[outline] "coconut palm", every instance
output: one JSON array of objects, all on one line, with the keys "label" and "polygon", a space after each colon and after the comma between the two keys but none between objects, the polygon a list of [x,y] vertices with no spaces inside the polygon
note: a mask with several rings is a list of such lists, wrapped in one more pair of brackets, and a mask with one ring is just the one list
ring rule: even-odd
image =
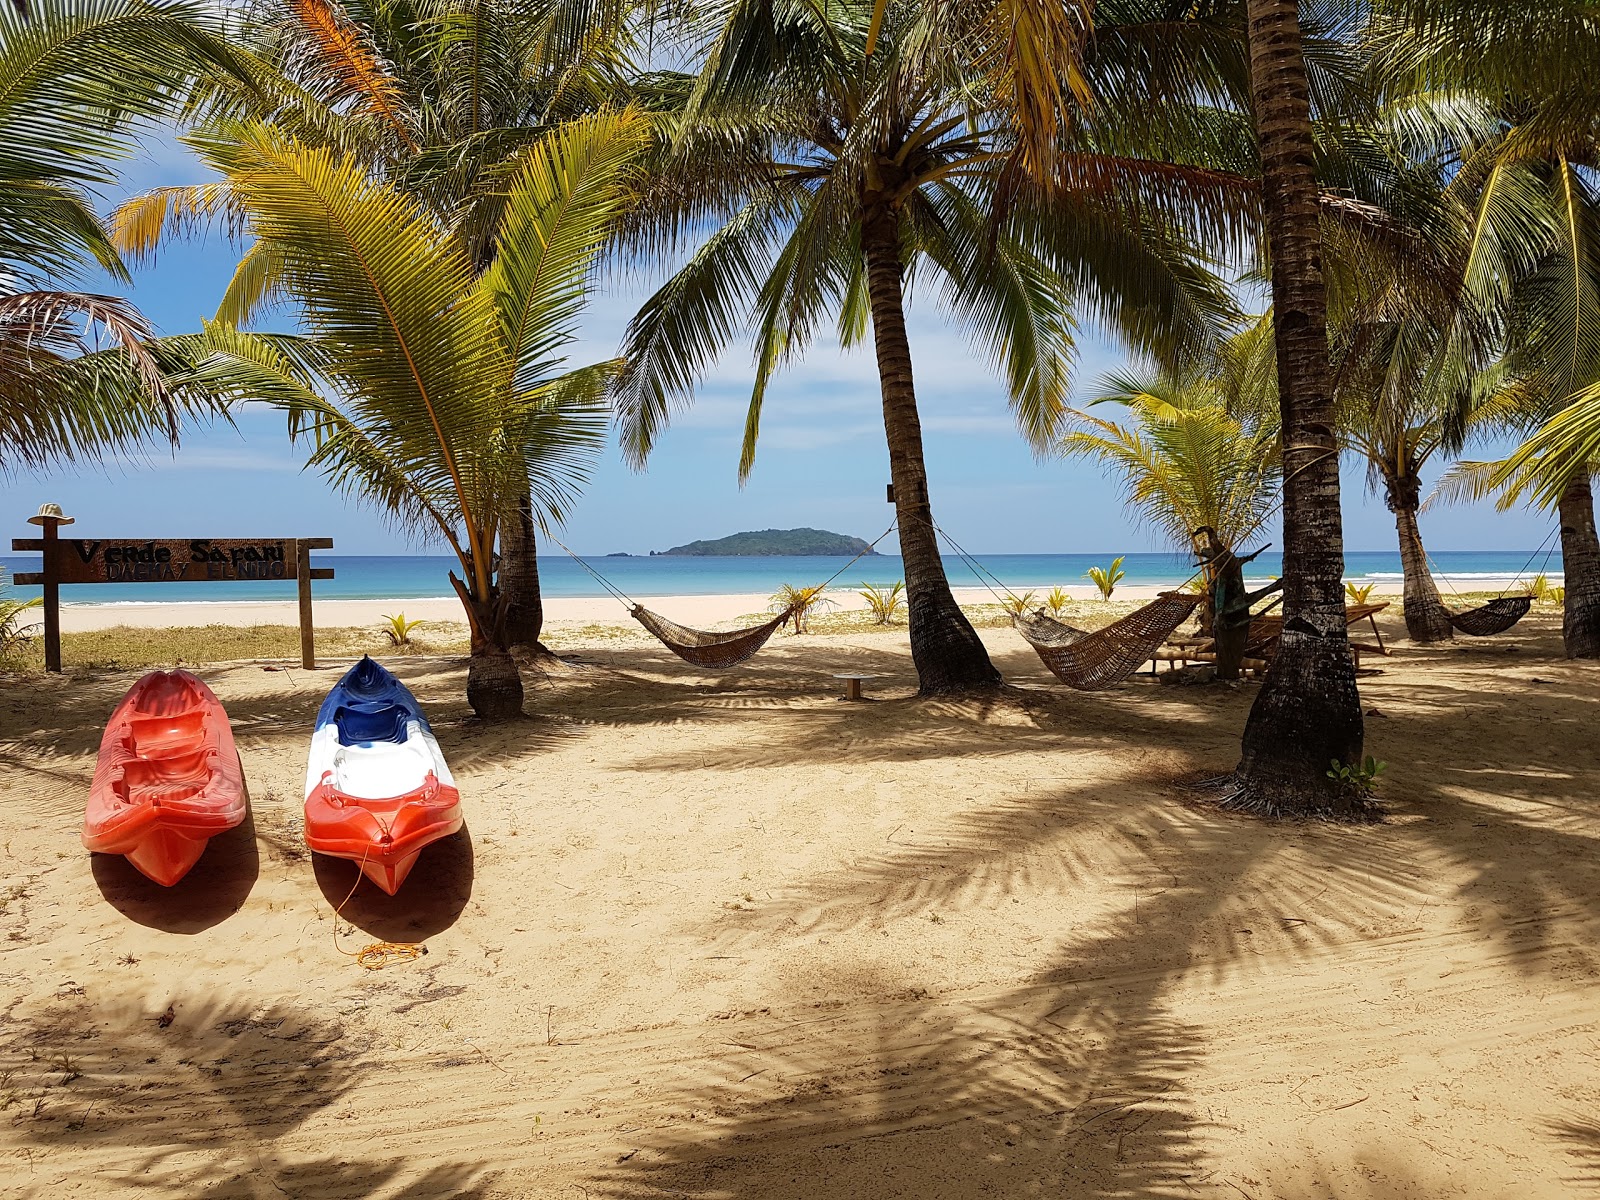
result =
[{"label": "coconut palm", "polygon": [[628,170],[648,138],[648,123],[635,112],[613,112],[571,123],[525,151],[506,180],[496,262],[481,273],[434,211],[371,172],[361,159],[320,146],[306,146],[261,123],[238,124],[190,141],[223,178],[251,236],[274,260],[278,286],[309,332],[304,338],[269,337],[217,323],[207,329],[211,377],[228,377],[233,391],[282,406],[290,412],[292,433],[311,439],[310,464],[339,489],[381,509],[409,528],[430,529],[448,544],[462,571],[450,575],[472,629],[467,699],[481,717],[505,717],[521,710],[522,685],[508,649],[497,559],[500,534],[516,513],[527,480],[540,514],[556,518],[570,501],[605,430],[604,396],[613,363],[564,370],[590,268],[623,204]]},{"label": "coconut palm", "polygon": [[[685,103],[674,156],[652,201],[654,244],[700,243],[683,266],[648,300],[628,330],[618,403],[625,453],[642,465],[675,406],[691,398],[696,381],[747,323],[755,330],[755,376],[739,467],[741,478],[754,466],[767,387],[778,368],[802,354],[830,317],[847,348],[873,337],[905,572],[912,653],[924,695],[993,687],[1000,677],[953,598],[938,551],[905,316],[911,278],[939,279],[945,306],[1003,375],[1022,431],[1041,449],[1053,444],[1063,419],[1076,307],[1094,311],[1142,346],[1169,350],[1186,341],[1205,344],[1232,304],[1199,266],[1157,200],[1138,210],[1125,203],[1137,171],[1124,155],[1080,153],[1072,162],[1072,178],[1042,185],[1019,166],[1027,157],[1007,106],[1016,99],[963,54],[985,41],[996,6],[936,6],[944,25],[927,25],[928,6],[899,1],[877,9],[859,0],[824,5],[718,0],[691,13],[685,37],[705,51],[699,76],[676,81]],[[1167,170],[1160,181],[1167,191],[1183,191],[1183,173]]]},{"label": "coconut palm", "polygon": [[[248,84],[216,83],[201,98],[205,112],[269,120],[307,145],[322,145],[363,159],[371,171],[433,210],[480,273],[492,267],[500,243],[505,181],[523,151],[561,123],[625,95],[631,75],[633,4],[565,0],[534,6],[501,0],[424,0],[414,5],[373,4],[363,0],[277,0],[254,7],[244,37],[254,50]],[[200,231],[234,211],[225,183],[157,189],[123,204],[117,215],[118,243],[134,255],[149,256],[164,237]],[[538,512],[530,490],[502,531],[500,589],[505,600],[507,636],[514,647],[541,650],[542,611],[535,539]],[[276,266],[267,244],[248,247],[219,310],[219,318],[242,324],[275,290]]]},{"label": "coconut palm", "polygon": [[1271,268],[1271,295],[1283,450],[1283,635],[1243,732],[1241,757],[1226,804],[1261,811],[1348,813],[1361,808],[1361,799],[1328,778],[1328,762],[1357,763],[1364,743],[1362,713],[1344,624],[1343,548],[1332,373],[1330,365],[1316,145],[1303,34],[1297,0],[1246,0],[1253,121],[1261,165],[1262,213]]},{"label": "coconut palm", "polygon": [[1582,420],[1566,406],[1600,382],[1600,194],[1590,178],[1600,155],[1600,83],[1590,65],[1600,46],[1591,8],[1573,0],[1488,1],[1469,5],[1456,0],[1384,0],[1373,29],[1383,48],[1380,65],[1398,94],[1455,130],[1457,169],[1451,188],[1470,203],[1476,216],[1467,287],[1499,315],[1504,329],[1503,359],[1484,386],[1494,391],[1507,431],[1527,433],[1561,417],[1544,437],[1495,472],[1466,474],[1512,502],[1528,494],[1559,510],[1566,577],[1563,631],[1569,657],[1600,657],[1600,538],[1596,537],[1589,463],[1571,436]]},{"label": "coconut palm", "polygon": [[1225,375],[1114,374],[1101,383],[1094,405],[1113,403],[1125,406],[1131,419],[1125,423],[1083,412],[1074,413],[1074,427],[1061,438],[1064,454],[1096,461],[1119,480],[1127,506],[1175,547],[1190,552],[1196,528],[1213,528],[1225,544],[1236,547],[1259,530],[1273,512],[1280,480],[1276,421],[1260,419],[1232,399]]},{"label": "coconut palm", "polygon": [[0,468],[97,457],[157,437],[175,438],[182,415],[205,404],[193,392],[173,388],[162,368],[173,366],[171,347],[164,354],[150,346],[151,329],[127,300],[75,290],[71,286],[95,270],[126,283],[128,275],[93,207],[92,189],[114,182],[113,161],[129,156],[139,129],[176,108],[176,98],[193,79],[237,66],[217,31],[216,14],[203,5],[161,0],[51,0],[24,14],[16,7],[0,8],[0,364]]}]

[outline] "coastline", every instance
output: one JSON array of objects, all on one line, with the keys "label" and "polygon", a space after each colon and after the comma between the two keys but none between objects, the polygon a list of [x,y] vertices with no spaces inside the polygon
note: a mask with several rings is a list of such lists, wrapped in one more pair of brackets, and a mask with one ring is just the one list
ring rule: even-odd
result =
[{"label": "coastline", "polygon": [[[298,625],[298,607],[294,600],[244,600],[234,601],[117,602],[104,604],[64,604],[60,612],[63,633],[82,633],[119,627],[156,628],[211,626]],[[392,599],[314,599],[313,626],[320,629],[377,626],[388,614],[402,613],[411,620],[465,624],[460,602],[453,597]],[[653,610],[687,625],[707,627],[767,611],[772,598],[764,593],[740,592],[705,595],[644,596],[637,598]],[[623,603],[604,595],[585,597],[546,597],[544,603],[546,621],[554,628],[631,624]],[[855,588],[831,588],[825,593],[831,613],[865,610],[866,601]],[[1145,584],[1118,586],[1114,598],[1120,601],[1148,601],[1169,587]],[[982,587],[959,586],[952,589],[958,603],[969,606],[997,602],[995,593]],[[1458,590],[1477,593],[1509,590],[1515,581],[1508,577],[1474,578]],[[1072,584],[1062,588],[1075,600],[1096,600],[1099,594],[1091,584]],[[1374,595],[1397,597],[1399,580],[1378,582]],[[1439,581],[1447,604],[1451,602],[1452,588]],[[1041,600],[1045,589],[1017,589],[1020,595],[1032,590]]]}]

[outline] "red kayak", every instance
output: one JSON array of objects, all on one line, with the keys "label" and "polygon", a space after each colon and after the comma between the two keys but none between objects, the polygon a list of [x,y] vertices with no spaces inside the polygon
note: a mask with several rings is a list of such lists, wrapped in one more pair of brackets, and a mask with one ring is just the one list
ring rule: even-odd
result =
[{"label": "red kayak", "polygon": [[92,852],[124,855],[143,874],[165,887],[177,883],[198,860],[210,838],[238,826],[245,816],[246,804],[242,772],[228,718],[219,700],[201,680],[183,670],[152,672],[136,682],[115,710],[106,728],[86,812],[82,840]]}]

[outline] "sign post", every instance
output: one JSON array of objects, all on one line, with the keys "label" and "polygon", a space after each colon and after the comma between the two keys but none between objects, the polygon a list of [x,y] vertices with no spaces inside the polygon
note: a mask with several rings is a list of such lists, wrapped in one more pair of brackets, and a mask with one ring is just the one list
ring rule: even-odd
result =
[{"label": "sign post", "polygon": [[29,522],[43,526],[43,538],[12,540],[13,551],[41,551],[43,559],[40,572],[16,574],[15,583],[43,586],[46,671],[61,672],[59,594],[60,584],[151,582],[232,582],[283,579],[296,581],[303,667],[315,668],[310,581],[336,577],[332,568],[312,568],[310,550],[333,548],[332,538],[192,539],[60,539],[57,527],[73,522],[57,505],[45,505]]}]

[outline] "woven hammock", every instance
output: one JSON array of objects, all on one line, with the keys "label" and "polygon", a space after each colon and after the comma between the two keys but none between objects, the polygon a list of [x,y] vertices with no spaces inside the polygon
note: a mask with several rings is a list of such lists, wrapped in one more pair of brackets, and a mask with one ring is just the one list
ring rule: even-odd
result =
[{"label": "woven hammock", "polygon": [[750,628],[725,632],[705,632],[680,625],[636,604],[631,610],[631,615],[678,657],[693,665],[712,670],[727,669],[741,664],[755,655],[779,627],[793,615],[793,608],[788,609],[764,624]]},{"label": "woven hammock", "polygon": [[1531,610],[1532,600],[1531,596],[1513,596],[1494,599],[1479,607],[1448,615],[1450,622],[1458,630],[1470,636],[1480,637],[1495,635],[1507,631]]},{"label": "woven hammock", "polygon": [[1110,687],[1131,677],[1191,614],[1203,598],[1199,594],[1188,592],[1169,592],[1104,628],[1086,633],[1040,613],[1015,615],[1012,625],[1033,647],[1044,665],[1064,684],[1084,691]]}]

